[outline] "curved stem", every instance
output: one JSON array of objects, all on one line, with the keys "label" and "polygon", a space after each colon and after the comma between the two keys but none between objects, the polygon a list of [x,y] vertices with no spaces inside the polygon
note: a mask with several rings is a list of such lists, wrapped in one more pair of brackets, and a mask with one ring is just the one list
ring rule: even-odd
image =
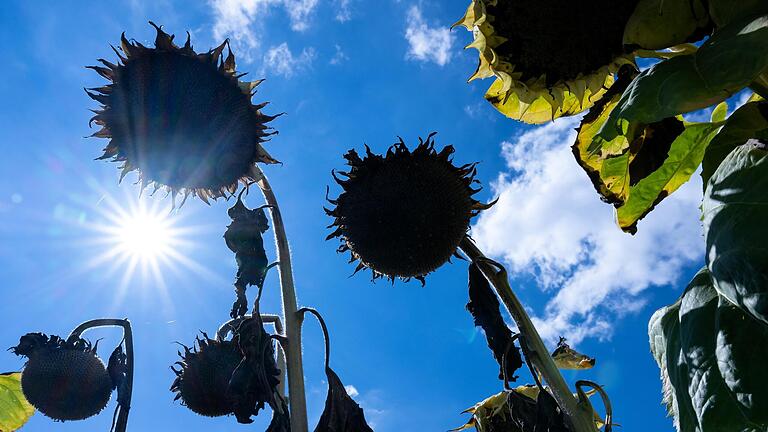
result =
[{"label": "curved stem", "polygon": [[258,184],[271,211],[279,266],[283,308],[283,314],[285,321],[285,335],[288,339],[285,349],[288,375],[289,403],[291,418],[291,431],[296,432],[308,432],[308,427],[302,356],[301,324],[299,315],[297,313],[297,302],[291,264],[290,250],[280,210],[274,193],[266,177],[262,173]]},{"label": "curved stem", "polygon": [[593,432],[597,431],[591,412],[581,409],[555,364],[541,338],[520,301],[510,287],[506,272],[502,266],[501,270],[489,260],[469,238],[465,237],[461,242],[459,246],[471,261],[475,263],[494,287],[508,312],[517,324],[522,340],[528,347],[528,352],[526,356],[541,374],[548,384],[558,404],[572,423],[574,432]]},{"label": "curved stem", "polygon": [[325,368],[329,370],[330,352],[330,342],[328,329],[326,324],[324,320],[320,314],[316,309],[307,307],[300,308],[297,312],[303,315],[304,313],[308,312],[315,316],[321,326],[325,341]]},{"label": "curved stem", "polygon": [[130,323],[127,319],[95,319],[83,323],[71,332],[69,338],[80,338],[83,332],[89,329],[101,327],[111,327],[113,326],[122,327],[126,351],[126,364],[127,368],[126,375],[126,393],[123,401],[119,401],[118,410],[118,415],[115,427],[115,432],[124,432],[126,431],[131,402],[133,378],[134,376],[134,356],[132,330]]}]

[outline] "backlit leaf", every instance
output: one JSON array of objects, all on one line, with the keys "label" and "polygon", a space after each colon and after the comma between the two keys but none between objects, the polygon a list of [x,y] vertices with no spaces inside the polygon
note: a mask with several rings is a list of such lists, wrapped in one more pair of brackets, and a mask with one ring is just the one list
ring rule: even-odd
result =
[{"label": "backlit leaf", "polygon": [[702,163],[702,178],[705,188],[709,179],[728,154],[737,147],[743,145],[748,139],[758,138],[768,142],[768,101],[754,101],[746,104],[735,111],[728,119],[724,126],[712,140],[705,153]]},{"label": "backlit leaf", "polygon": [[374,432],[366,422],[363,410],[348,394],[343,384],[337,374],[331,369],[326,366],[326,374],[328,381],[328,391],[324,410],[317,426],[314,432]]},{"label": "backlit leaf", "polygon": [[658,63],[643,71],[629,86],[600,133],[601,138],[609,142],[622,133],[627,122],[648,124],[684,113],[704,108],[724,100],[749,84],[768,68],[768,14],[736,21],[720,29],[693,54],[675,57]]},{"label": "backlit leaf", "polygon": [[718,292],[753,316],[768,324],[768,223],[768,154],[765,144],[755,140],[751,140],[733,150],[723,161],[707,183],[702,207],[706,240],[706,260]]},{"label": "backlit leaf", "polygon": [[682,133],[672,141],[667,157],[659,168],[643,178],[636,184],[630,186],[627,201],[617,209],[617,219],[620,227],[625,231],[635,233],[637,222],[650,212],[655,206],[689,180],[700,164],[704,156],[705,150],[719,128],[719,124],[713,123],[688,124]]},{"label": "backlit leaf", "polygon": [[0,374],[0,432],[9,432],[14,431],[22,427],[34,413],[34,408],[26,399],[23,394],[21,388],[21,372]]}]

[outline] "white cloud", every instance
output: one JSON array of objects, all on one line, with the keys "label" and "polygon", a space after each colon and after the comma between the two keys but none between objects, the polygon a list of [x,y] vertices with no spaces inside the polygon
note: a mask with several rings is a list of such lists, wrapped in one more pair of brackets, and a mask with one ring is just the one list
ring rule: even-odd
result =
[{"label": "white cloud", "polygon": [[353,398],[357,397],[359,394],[358,390],[352,385],[345,385],[344,387],[349,396]]},{"label": "white cloud", "polygon": [[350,6],[352,0],[336,0],[337,7],[336,12],[335,19],[340,22],[346,22],[352,19],[352,14]]},{"label": "white cloud", "polygon": [[319,0],[210,0],[214,17],[213,34],[216,40],[230,37],[233,43],[240,48],[251,50],[259,47],[259,39],[255,28],[272,7],[282,7],[289,16],[291,28],[296,31],[302,31],[308,29],[311,16],[318,4]]},{"label": "white cloud", "polygon": [[289,48],[287,43],[283,42],[281,45],[274,46],[267,50],[264,56],[264,65],[265,71],[270,71],[274,74],[283,76],[290,79],[294,74],[309,69],[316,55],[313,48],[306,48],[298,55],[294,55]]},{"label": "white cloud", "polygon": [[502,143],[502,152],[510,172],[500,174],[492,188],[500,198],[496,206],[482,214],[471,233],[486,253],[503,260],[514,276],[533,275],[541,287],[550,297],[542,314],[534,313],[534,321],[545,339],[551,341],[563,334],[575,343],[586,337],[610,337],[613,322],[624,314],[638,311],[644,304],[643,291],[650,287],[686,283],[678,279],[686,266],[701,260],[704,248],[699,218],[701,183],[698,175],[664,201],[640,223],[635,237],[621,232],[615,223],[612,208],[600,200],[586,175],[575,161],[570,149],[579,119],[560,119],[524,133],[512,141]]},{"label": "white cloud", "polygon": [[416,5],[410,7],[407,14],[407,26],[405,36],[409,44],[409,50],[406,57],[410,59],[414,59],[426,62],[431,61],[443,66],[451,61],[454,37],[450,31],[449,27],[430,27],[423,17],[421,9]]},{"label": "white cloud", "polygon": [[349,59],[349,58],[346,54],[342,49],[340,45],[336,44],[335,47],[335,53],[334,55],[329,62],[332,65],[337,65]]}]

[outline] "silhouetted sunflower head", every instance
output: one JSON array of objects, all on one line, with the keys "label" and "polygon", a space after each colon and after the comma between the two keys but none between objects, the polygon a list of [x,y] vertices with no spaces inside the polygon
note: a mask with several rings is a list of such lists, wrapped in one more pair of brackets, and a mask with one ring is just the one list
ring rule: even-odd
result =
[{"label": "silhouetted sunflower head", "polygon": [[60,421],[81,420],[94,416],[104,409],[108,402],[113,389],[113,383],[105,365],[96,354],[96,346],[83,339],[64,340],[56,336],[49,336],[39,333],[31,333],[21,337],[19,345],[11,349],[15,354],[28,358],[21,379],[22,390],[27,400],[37,409],[49,418]]},{"label": "silhouetted sunflower head", "polygon": [[494,81],[484,97],[506,116],[529,123],[544,123],[558,117],[577,114],[589,108],[613,82],[612,74],[623,64],[632,63],[634,58],[623,50],[623,37],[625,26],[639,0],[578,0],[568,1],[548,0],[534,1],[512,0],[472,0],[464,17],[453,26],[461,25],[473,32],[474,41],[466,47],[479,50],[479,66],[470,79],[496,77]]},{"label": "silhouetted sunflower head", "polygon": [[372,270],[374,278],[385,276],[393,280],[396,276],[404,279],[415,278],[424,282],[424,276],[433,271],[449,260],[468,231],[471,218],[490,206],[477,201],[472,196],[481,189],[472,189],[476,172],[474,163],[457,167],[453,165],[451,155],[454,151],[453,146],[446,146],[439,152],[434,149],[433,133],[425,140],[419,139],[419,145],[411,152],[402,140],[390,147],[385,156],[372,153],[368,147],[364,158],[360,158],[355,150],[351,150],[344,156],[350,168],[347,172],[338,173],[346,179],[334,177],[344,190],[338,198],[329,201],[336,206],[333,210],[326,209],[327,214],[335,218],[332,226],[335,230],[327,239],[338,237],[342,243],[338,252],[351,251],[351,262],[359,261],[356,272],[366,267]]},{"label": "silhouetted sunflower head", "polygon": [[[111,139],[100,158],[123,163],[121,177],[133,170],[138,170],[143,185],[153,183],[155,191],[163,186],[175,196],[179,191],[186,197],[192,193],[206,202],[236,191],[239,182],[250,182],[259,178],[255,163],[278,163],[261,146],[275,132],[265,124],[277,117],[263,114],[261,110],[267,103],[252,105],[251,100],[255,87],[262,81],[244,82],[239,80],[244,74],[236,74],[235,60],[227,41],[206,53],[196,53],[191,46],[189,37],[182,48],[174,44],[173,37],[151,22],[157,31],[154,49],[122,37],[120,50],[113,48],[119,59],[117,65],[99,58],[103,66],[90,67],[112,83],[86,92],[103,106],[90,121],[102,127],[92,136]],[[225,47],[229,54],[223,56]]]},{"label": "silhouetted sunflower head", "polygon": [[202,338],[196,338],[196,345],[191,348],[185,347],[184,353],[179,353],[182,359],[176,363],[179,369],[173,369],[177,376],[170,390],[176,393],[175,400],[181,399],[182,403],[188,408],[199,415],[210,417],[230,415],[234,413],[234,399],[228,392],[229,383],[234,371],[243,359],[243,355],[233,341],[220,341],[208,338],[204,333]]}]

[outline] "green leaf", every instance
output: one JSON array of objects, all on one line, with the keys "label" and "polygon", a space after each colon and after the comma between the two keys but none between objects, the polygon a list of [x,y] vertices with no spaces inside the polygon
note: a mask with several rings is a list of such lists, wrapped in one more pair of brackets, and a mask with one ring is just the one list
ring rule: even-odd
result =
[{"label": "green leaf", "polygon": [[693,54],[675,57],[655,64],[638,75],[626,90],[599,134],[602,139],[609,142],[621,134],[626,122],[649,124],[684,113],[703,108],[722,101],[751,83],[757,77],[768,68],[768,15],[738,20],[719,30]]},{"label": "green leaf", "polygon": [[[740,410],[729,391],[718,368],[718,360],[716,356],[717,344],[717,332],[716,319],[719,299],[708,272],[702,271],[697,274],[684,293],[679,309],[681,349],[686,362],[689,380],[687,391],[702,431],[739,431],[751,423]],[[678,393],[685,389],[677,388]]]},{"label": "green leaf", "polygon": [[624,44],[653,50],[666,48],[686,42],[702,27],[706,26],[709,22],[708,12],[701,0],[640,0],[625,27],[624,38]]},{"label": "green leaf", "polygon": [[710,121],[713,122],[722,122],[726,120],[728,109],[728,104],[724,101],[717,105],[713,110]]},{"label": "green leaf", "polygon": [[707,183],[702,207],[706,244],[706,260],[718,292],[756,318],[768,324],[768,223],[768,152],[765,145],[756,140],[751,140],[729,153]]},{"label": "green leaf", "polygon": [[9,432],[14,431],[22,427],[34,413],[34,408],[26,399],[23,394],[21,388],[21,372],[0,374],[0,432]]},{"label": "green leaf", "polygon": [[722,27],[736,20],[743,19],[744,17],[764,14],[768,13],[768,3],[764,0],[709,0],[709,12],[712,19],[718,27]]},{"label": "green leaf", "polygon": [[746,414],[753,422],[763,425],[768,424],[768,390],[766,386],[768,382],[768,370],[765,366],[765,360],[768,356],[768,327],[748,315],[738,307],[721,297],[719,301],[717,320],[718,331],[717,338],[717,363],[726,385],[739,405],[740,410]]},{"label": "green leaf", "polygon": [[681,432],[734,431],[765,431],[768,420],[768,372],[765,367],[765,359],[768,354],[768,327],[746,314],[723,297],[716,291],[709,271],[704,267],[692,280],[681,297],[675,304],[661,309],[654,314],[649,324],[651,350],[661,370],[665,402],[674,418],[676,429]]},{"label": "green leaf", "polygon": [[711,123],[688,124],[685,129],[672,143],[668,151],[668,155],[661,166],[629,188],[628,199],[617,210],[617,219],[620,227],[625,231],[635,233],[637,222],[650,212],[655,206],[689,180],[698,167],[702,160],[707,146],[719,128],[719,124]]},{"label": "green leaf", "polygon": [[714,138],[708,147],[704,156],[701,175],[705,186],[714,172],[729,153],[734,149],[752,138],[759,138],[768,141],[768,102],[764,101],[748,102],[735,111],[728,119],[724,126]]},{"label": "green leaf", "polygon": [[681,349],[679,328],[680,324],[678,316],[682,298],[674,304],[663,308],[654,313],[649,323],[649,335],[651,350],[661,372],[663,399],[669,413],[672,417],[677,431],[682,432],[693,432],[698,430],[698,421],[690,397],[687,392],[688,384],[688,371]]}]

